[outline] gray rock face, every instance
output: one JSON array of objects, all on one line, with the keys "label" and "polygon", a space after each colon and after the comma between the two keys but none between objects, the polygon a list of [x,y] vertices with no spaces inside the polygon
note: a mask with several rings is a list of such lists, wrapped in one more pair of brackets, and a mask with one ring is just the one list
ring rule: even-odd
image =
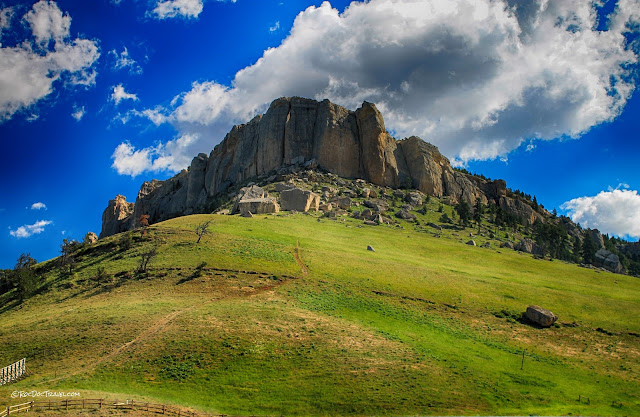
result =
[{"label": "gray rock face", "polygon": [[[149,222],[153,223],[186,214],[210,212],[217,196],[238,184],[261,175],[285,174],[283,167],[296,165],[295,170],[320,168],[342,177],[363,179],[378,186],[394,188],[410,184],[424,193],[440,197],[448,197],[452,203],[463,200],[472,205],[478,200],[486,204],[489,198],[507,210],[514,211],[533,222],[536,216],[528,205],[507,197],[505,181],[490,182],[453,170],[448,159],[441,154],[436,147],[414,137],[398,141],[388,134],[382,116],[374,104],[365,102],[354,112],[325,100],[320,102],[297,97],[275,99],[265,114],[257,116],[245,124],[235,126],[209,155],[200,154],[194,158],[190,167],[168,180],[145,182],[141,188],[132,213],[128,216],[110,214],[104,220],[102,237],[135,227],[141,215],[149,215]],[[378,192],[371,188],[369,198],[377,198]],[[327,199],[334,195],[330,190],[323,190]],[[417,198],[411,204],[417,206]]]},{"label": "gray rock face", "polygon": [[543,327],[549,327],[555,323],[558,318],[555,314],[548,310],[543,308],[536,305],[528,306],[525,314],[527,319],[536,324]]},{"label": "gray rock face", "polygon": [[622,273],[624,269],[622,265],[619,260],[619,257],[615,254],[603,248],[598,250],[595,255],[595,266],[602,267],[612,272],[617,273]]},{"label": "gray rock face", "polygon": [[604,240],[602,235],[600,231],[596,229],[588,229],[587,231],[590,235],[598,250],[604,248]]},{"label": "gray rock face", "polygon": [[297,188],[281,191],[280,197],[282,208],[282,210],[289,211],[308,212],[306,211],[312,210],[319,211],[320,197],[316,194],[310,191]]}]

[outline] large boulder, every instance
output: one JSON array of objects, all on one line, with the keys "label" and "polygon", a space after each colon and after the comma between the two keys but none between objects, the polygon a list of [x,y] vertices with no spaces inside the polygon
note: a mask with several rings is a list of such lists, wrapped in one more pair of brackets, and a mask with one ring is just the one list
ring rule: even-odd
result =
[{"label": "large boulder", "polygon": [[549,327],[555,323],[558,318],[555,314],[548,310],[543,308],[536,305],[532,305],[527,307],[525,315],[528,320],[542,327]]},{"label": "large boulder", "polygon": [[539,256],[544,256],[544,251],[542,247],[541,247],[532,240],[528,238],[523,238],[519,243],[515,245],[514,250],[524,252]]},{"label": "large boulder", "polygon": [[594,262],[595,266],[602,267],[612,272],[617,273],[623,273],[624,269],[617,255],[605,249],[601,249],[596,252]]},{"label": "large boulder", "polygon": [[280,208],[274,197],[263,197],[265,198],[247,199],[243,199],[238,202],[238,212],[242,215],[248,212],[255,214],[278,213],[280,210]]},{"label": "large boulder", "polygon": [[310,191],[297,188],[282,191],[280,195],[281,205],[282,210],[289,211],[308,212],[306,211],[313,210],[318,211],[320,203],[320,197],[316,194]]},{"label": "large boulder", "polygon": [[[244,212],[250,211],[254,214],[258,214],[260,213],[246,208],[251,204],[258,205],[264,202],[265,208],[269,205],[268,194],[264,189],[256,185],[250,185],[252,186],[241,188],[235,199],[234,206],[232,210],[232,214],[241,213],[240,205],[244,203],[243,207],[245,208]],[[266,211],[266,213],[275,212],[273,211]]]}]

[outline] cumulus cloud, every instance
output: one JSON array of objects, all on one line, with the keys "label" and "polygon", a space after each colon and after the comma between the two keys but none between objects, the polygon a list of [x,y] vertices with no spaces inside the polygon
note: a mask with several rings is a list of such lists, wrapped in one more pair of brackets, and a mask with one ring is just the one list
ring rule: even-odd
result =
[{"label": "cumulus cloud", "polygon": [[586,196],[573,199],[562,204],[561,208],[567,211],[572,220],[579,223],[584,227],[598,229],[602,232],[622,237],[640,238],[640,196],[636,190],[622,189],[615,189],[607,191],[603,191],[595,196]]},{"label": "cumulus cloud", "polygon": [[137,101],[138,99],[137,95],[132,93],[127,93],[124,89],[123,84],[118,85],[113,87],[113,90],[110,99],[115,102],[116,106],[123,100],[130,100]]},{"label": "cumulus cloud", "polygon": [[[31,32],[31,37],[23,40],[13,47],[0,47],[0,121],[10,119],[16,112],[30,107],[53,91],[54,83],[64,77],[66,84],[90,86],[95,83],[96,72],[93,66],[100,55],[96,42],[81,38],[70,39],[70,31],[71,17],[60,10],[55,2],[42,0],[33,5],[32,9],[23,16],[23,22],[27,24]],[[3,16],[0,20],[2,26],[6,26]],[[5,15],[5,8],[0,15]]]},{"label": "cumulus cloud", "polygon": [[71,114],[71,115],[76,121],[80,121],[84,116],[86,113],[85,106],[79,107],[74,106],[74,110]]},{"label": "cumulus cloud", "polygon": [[41,202],[36,202],[31,205],[31,209],[34,210],[39,210],[44,209],[46,210],[47,208],[45,204]]},{"label": "cumulus cloud", "polygon": [[122,52],[118,53],[115,49],[112,50],[108,53],[115,59],[113,69],[117,71],[117,70],[128,69],[129,73],[134,74],[142,74],[143,71],[141,66],[137,62],[137,61],[131,58],[127,48],[125,46]]},{"label": "cumulus cloud", "polygon": [[15,230],[10,230],[9,234],[14,237],[19,238],[27,238],[35,234],[41,234],[44,230],[45,226],[53,223],[47,220],[40,220],[33,224],[29,225],[24,225],[19,227]]},{"label": "cumulus cloud", "polygon": [[[237,72],[230,86],[208,81],[193,83],[192,89],[174,98],[168,119],[177,129],[179,135],[197,135],[199,139],[187,149],[192,155],[210,150],[235,123],[243,123],[264,110],[274,98],[293,95],[321,99],[327,98],[353,110],[365,100],[374,102],[383,113],[387,127],[401,137],[416,135],[435,144],[456,163],[502,157],[522,144],[566,136],[577,137],[596,125],[614,119],[622,110],[635,87],[631,73],[637,69],[638,56],[624,35],[639,28],[638,0],[619,0],[605,30],[598,30],[598,16],[595,3],[581,0],[523,2],[515,0],[454,0],[448,1],[372,0],[352,3],[342,14],[327,2],[318,7],[311,6],[297,16],[289,35],[278,47],[268,49],[256,63]],[[184,154],[164,156],[184,159]]]},{"label": "cumulus cloud", "polygon": [[141,149],[137,149],[128,142],[124,142],[117,146],[112,156],[113,161],[112,166],[120,175],[129,175],[134,177],[146,171],[171,171],[176,172],[188,166],[193,156],[187,150],[196,142],[198,137],[194,135],[183,135],[173,140],[169,141],[165,144],[159,144],[155,146]]}]

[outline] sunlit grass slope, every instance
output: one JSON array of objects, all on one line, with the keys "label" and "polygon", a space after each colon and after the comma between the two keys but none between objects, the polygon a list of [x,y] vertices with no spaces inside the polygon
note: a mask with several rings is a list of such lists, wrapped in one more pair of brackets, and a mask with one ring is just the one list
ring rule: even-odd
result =
[{"label": "sunlit grass slope", "polygon": [[[3,296],[0,317],[0,365],[26,356],[32,373],[26,380],[0,389],[0,403],[6,403],[14,390],[78,390],[86,398],[93,396],[140,398],[188,406],[203,411],[229,414],[340,415],[523,414],[640,415],[640,279],[538,259],[506,249],[473,247],[461,243],[472,229],[443,231],[440,239],[412,227],[364,226],[350,219],[333,221],[308,214],[242,217],[207,215],[186,216],[152,226],[150,236],[138,240],[128,251],[118,248],[119,236],[113,236],[83,250],[74,275],[68,276],[50,261],[43,291],[20,306],[11,300],[12,292]],[[515,320],[531,303],[546,307],[561,317],[554,327],[541,330]],[[135,274],[140,254],[155,244],[160,252],[148,274]],[[193,225],[212,218],[212,232],[197,245]],[[108,279],[95,280],[99,266],[104,268]],[[297,250],[308,272],[304,273],[293,253]]]}]

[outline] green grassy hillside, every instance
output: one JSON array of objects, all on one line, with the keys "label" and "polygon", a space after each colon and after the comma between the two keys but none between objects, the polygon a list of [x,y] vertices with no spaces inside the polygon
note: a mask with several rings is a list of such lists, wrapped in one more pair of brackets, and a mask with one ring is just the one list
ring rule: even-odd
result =
[{"label": "green grassy hillside", "polygon": [[[555,261],[541,260],[506,249],[472,247],[462,243],[473,230],[444,230],[440,239],[418,227],[366,226],[347,218],[334,221],[312,215],[284,214],[252,217],[199,215],[178,218],[152,226],[148,236],[136,239],[131,249],[122,249],[120,234],[79,250],[76,271],[70,275],[50,261],[39,266],[47,271],[42,291],[19,306],[11,292],[0,297],[0,366],[26,356],[32,373],[26,380],[0,388],[0,404],[16,403],[9,396],[14,390],[79,390],[84,397],[139,398],[187,406],[204,411],[231,414],[332,415],[521,414],[640,415],[640,279]],[[530,303],[548,308],[560,317],[552,328],[538,329],[516,320]],[[147,274],[135,273],[140,253],[155,245],[160,252]],[[212,218],[212,233],[197,244],[193,226]],[[478,237],[478,245],[489,239]]]}]

